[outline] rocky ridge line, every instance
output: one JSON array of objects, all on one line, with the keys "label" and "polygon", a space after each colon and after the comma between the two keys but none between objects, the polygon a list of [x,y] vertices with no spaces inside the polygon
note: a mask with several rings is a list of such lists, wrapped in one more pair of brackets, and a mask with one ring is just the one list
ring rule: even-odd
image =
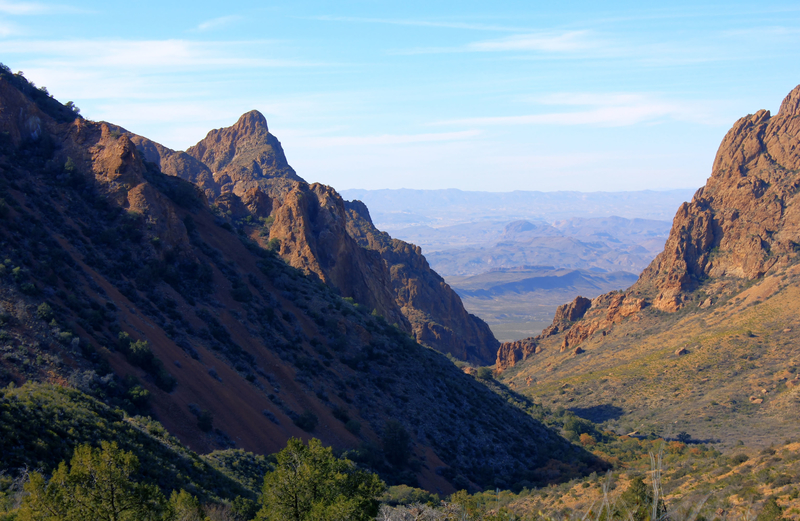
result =
[{"label": "rocky ridge line", "polygon": [[231,127],[211,131],[205,138],[184,153],[170,150],[145,138],[131,135],[131,139],[149,160],[159,165],[164,173],[180,177],[198,185],[228,219],[243,219],[249,216],[270,220],[268,236],[261,236],[251,226],[252,238],[265,245],[271,242],[282,258],[292,265],[336,288],[345,297],[349,297],[371,309],[413,336],[417,341],[458,358],[483,365],[492,363],[499,344],[485,323],[465,310],[458,295],[430,268],[419,247],[394,239],[375,228],[364,203],[344,201],[333,188],[318,183],[308,184],[300,178],[288,164],[279,141],[269,132],[266,120],[257,110],[245,114]]},{"label": "rocky ridge line", "polygon": [[[761,110],[738,120],[724,138],[716,155],[711,176],[690,202],[682,204],[675,216],[670,234],[663,250],[642,273],[637,282],[624,292],[604,294],[594,299],[574,325],[563,319],[568,308],[560,307],[553,324],[543,331],[535,340],[564,333],[561,350],[572,349],[595,334],[607,334],[616,323],[628,318],[637,319],[640,312],[650,305],[657,311],[672,313],[699,299],[698,305],[705,308],[714,304],[725,280],[754,280],[796,262],[800,241],[800,85],[785,98],[777,115],[771,116],[769,111]],[[500,348],[497,361],[499,371],[517,362],[509,349]],[[568,306],[579,306],[577,300]]]}]

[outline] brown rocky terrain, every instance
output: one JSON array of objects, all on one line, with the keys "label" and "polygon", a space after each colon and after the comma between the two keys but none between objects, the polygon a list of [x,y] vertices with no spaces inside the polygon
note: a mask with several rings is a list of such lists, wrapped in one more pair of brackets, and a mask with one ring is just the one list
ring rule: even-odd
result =
[{"label": "brown rocky terrain", "polygon": [[[208,206],[207,193],[187,181],[164,174],[134,145],[137,141],[113,125],[83,119],[22,78],[4,69],[0,73],[0,286],[0,385],[38,380],[76,388],[130,414],[151,414],[190,448],[202,452],[232,446],[263,454],[281,449],[289,437],[316,437],[385,475],[390,482],[416,483],[445,493],[463,487],[526,486],[555,479],[545,469],[548,461],[559,460],[576,474],[602,468],[602,463],[575,447],[433,350],[425,348],[365,306],[343,299],[327,286],[305,275],[231,225],[234,219]],[[330,188],[314,185],[285,195],[296,204],[281,206],[319,214],[344,212],[344,204]],[[411,437],[411,453],[407,461],[389,464],[381,444],[388,420],[397,420]],[[267,195],[250,186],[236,199],[229,199],[231,211],[265,204]],[[190,163],[186,157],[154,148],[161,156]],[[304,207],[307,193],[319,198]]]},{"label": "brown rocky terrain", "polygon": [[[503,379],[528,395],[543,396],[561,389],[547,400],[586,411],[615,410],[606,420],[628,415],[640,421],[657,416],[686,422],[681,407],[691,416],[715,422],[693,427],[710,433],[745,436],[757,431],[762,441],[785,431],[786,405],[798,397],[792,383],[797,360],[791,339],[795,337],[796,307],[790,281],[796,280],[800,235],[800,112],[800,86],[790,93],[775,116],[764,110],[740,119],[726,135],[717,153],[711,177],[692,199],[678,209],[666,247],[627,291],[609,293],[593,299],[588,307],[584,299],[562,307],[552,325],[530,342],[536,345],[523,363],[512,349],[500,349],[497,364]],[[687,400],[704,394],[715,397],[706,401]],[[756,414],[760,423],[754,424],[744,418]],[[727,404],[723,413],[716,404]]]},{"label": "brown rocky terrain", "polygon": [[519,362],[526,360],[530,355],[535,354],[537,345],[534,337],[508,342],[503,342],[498,350],[496,362],[495,366],[495,370],[498,374],[509,368],[513,367]]},{"label": "brown rocky terrain", "polygon": [[[430,267],[418,247],[392,238],[376,229],[365,206],[356,202],[348,203],[331,187],[315,183],[310,185],[298,177],[288,164],[279,142],[269,131],[265,118],[255,110],[244,115],[231,127],[211,131],[201,142],[184,152],[175,152],[142,137],[128,134],[147,159],[159,165],[164,173],[185,179],[201,187],[223,216],[239,224],[257,241],[265,245],[272,244],[281,257],[295,267],[315,276],[338,290],[342,296],[349,297],[375,311],[414,336],[417,341],[461,359],[484,365],[492,363],[499,344],[483,321],[465,311],[458,295]],[[267,226],[268,234],[258,225],[259,220]]]},{"label": "brown rocky terrain", "polygon": [[[800,86],[787,95],[776,117],[764,110],[740,119],[726,135],[717,153],[711,176],[704,187],[698,190],[691,202],[682,204],[676,214],[670,234],[664,249],[643,272],[635,284],[622,294],[608,294],[595,298],[581,320],[573,325],[558,314],[552,325],[543,331],[539,339],[565,332],[561,346],[562,350],[573,348],[594,334],[606,334],[615,324],[628,317],[637,318],[640,311],[649,305],[663,312],[676,312],[691,301],[701,298],[697,304],[707,307],[713,304],[727,279],[756,280],[795,262],[800,246],[800,201],[797,196],[800,180],[797,173],[800,168]],[[703,293],[695,291],[702,286]]]}]

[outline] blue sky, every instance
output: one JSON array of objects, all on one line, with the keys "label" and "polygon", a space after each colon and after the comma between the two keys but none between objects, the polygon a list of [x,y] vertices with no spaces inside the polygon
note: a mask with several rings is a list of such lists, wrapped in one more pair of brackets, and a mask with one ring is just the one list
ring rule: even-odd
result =
[{"label": "blue sky", "polygon": [[338,188],[458,188],[466,190],[612,190],[699,187],[706,181],[718,144],[735,119],[763,108],[776,112],[784,96],[800,82],[800,6],[795,2],[669,2],[651,8],[641,2],[522,2],[430,1],[157,2],[33,2],[0,0],[0,60],[61,100],[73,100],[87,118],[112,121],[178,150],[198,142],[210,129],[230,125],[244,112],[256,108],[266,115],[272,132],[281,140],[290,162],[305,180],[323,182]]}]

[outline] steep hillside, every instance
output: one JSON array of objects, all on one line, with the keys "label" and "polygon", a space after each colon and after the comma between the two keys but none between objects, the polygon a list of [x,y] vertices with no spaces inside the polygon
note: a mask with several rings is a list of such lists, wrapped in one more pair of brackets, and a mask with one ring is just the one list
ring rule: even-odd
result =
[{"label": "steep hillside", "polygon": [[[204,192],[180,178],[163,174],[118,127],[80,118],[20,76],[0,71],[0,307],[0,384],[40,381],[72,386],[130,414],[150,412],[191,449],[202,452],[233,446],[262,454],[278,451],[290,436],[315,437],[342,449],[396,481],[418,482],[432,490],[450,491],[456,486],[526,486],[555,478],[544,466],[555,459],[579,473],[602,467],[597,459],[573,446],[434,351],[419,345],[401,330],[287,264],[268,249],[262,248],[225,212],[210,210]],[[411,443],[408,453],[381,446],[390,433],[407,432]],[[190,156],[172,155],[186,165]]]},{"label": "steep hillside", "polygon": [[524,347],[502,347],[497,362],[505,381],[529,395],[544,396],[559,393],[549,401],[572,408],[594,419],[623,422],[624,428],[637,429],[642,426],[688,430],[727,440],[746,438],[768,443],[796,429],[796,417],[789,413],[798,401],[797,303],[798,255],[800,236],[800,86],[788,95],[776,117],[763,110],[739,120],[724,138],[706,186],[678,210],[666,247],[628,290],[601,295],[590,302],[583,298],[563,307],[551,326]]},{"label": "steep hillside", "polygon": [[484,364],[492,363],[498,344],[487,325],[465,311],[458,296],[430,267],[418,247],[394,239],[374,228],[365,205],[345,202],[333,188],[316,183],[309,185],[297,176],[288,164],[279,142],[269,131],[264,116],[253,110],[244,115],[231,127],[211,131],[204,139],[184,153],[172,151],[143,137],[126,133],[150,162],[158,163],[164,173],[180,177],[200,186],[222,216],[241,226],[252,239],[274,249],[287,262],[337,289],[340,294],[368,307],[413,335],[419,342],[462,359]]}]

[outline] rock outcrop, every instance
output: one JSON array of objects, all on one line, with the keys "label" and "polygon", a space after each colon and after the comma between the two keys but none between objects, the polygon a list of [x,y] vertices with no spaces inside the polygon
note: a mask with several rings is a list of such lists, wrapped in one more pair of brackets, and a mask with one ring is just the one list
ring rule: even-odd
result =
[{"label": "rock outcrop", "polygon": [[210,131],[204,139],[186,150],[186,154],[194,158],[208,168],[213,174],[214,185],[222,192],[230,191],[240,196],[250,189],[259,186],[259,180],[269,180],[282,179],[296,181],[303,181],[289,165],[279,141],[269,131],[265,117],[257,111],[251,111],[241,116],[233,126]]},{"label": "rock outcrop", "polygon": [[535,338],[531,337],[526,339],[515,341],[502,343],[497,353],[497,357],[495,365],[495,372],[499,374],[508,369],[515,366],[519,362],[526,360],[530,356],[536,353],[537,343]]},{"label": "rock outcrop", "polygon": [[712,174],[705,186],[698,191],[692,201],[681,206],[676,215],[671,233],[663,251],[642,274],[633,289],[654,294],[653,306],[663,311],[674,311],[682,307],[688,294],[706,279],[729,276],[744,279],[753,279],[761,277],[775,267],[784,266],[796,257],[800,235],[800,208],[796,196],[800,183],[800,110],[798,106],[799,86],[789,94],[774,117],[764,110],[740,119],[726,135],[715,158]]},{"label": "rock outcrop", "polygon": [[583,317],[592,305],[592,300],[578,295],[572,302],[558,306],[552,324],[542,331],[541,336],[544,337],[550,336],[566,330],[576,321]]},{"label": "rock outcrop", "polygon": [[[800,92],[799,85],[784,100],[777,115],[762,110],[738,120],[722,141],[714,162],[712,173],[705,186],[698,190],[691,201],[682,205],[676,213],[670,235],[663,250],[643,272],[636,283],[624,293],[611,293],[595,298],[588,309],[577,301],[560,307],[554,321],[538,338],[564,333],[561,351],[574,348],[595,334],[607,334],[614,324],[630,317],[635,318],[647,305],[664,312],[675,312],[696,298],[694,291],[701,287],[714,291],[711,282],[725,278],[752,280],[795,262],[800,251]],[[715,303],[716,295],[704,295],[697,305],[705,309]],[[567,315],[577,316],[579,309],[584,315],[574,324]]]},{"label": "rock outcrop", "polygon": [[198,185],[226,218],[241,220],[249,216],[270,219],[268,236],[254,237],[264,243],[270,240],[284,261],[336,288],[345,297],[349,297],[373,310],[415,337],[417,341],[458,358],[483,365],[492,364],[499,344],[485,323],[465,310],[459,296],[430,267],[418,247],[392,238],[374,227],[365,204],[358,201],[347,202],[331,187],[315,183],[310,185],[301,179],[288,164],[280,143],[268,130],[266,119],[255,110],[244,115],[231,127],[211,131],[201,142],[184,152],[175,152],[137,135],[130,138],[144,154],[146,159],[159,165],[164,173],[182,178]]}]

